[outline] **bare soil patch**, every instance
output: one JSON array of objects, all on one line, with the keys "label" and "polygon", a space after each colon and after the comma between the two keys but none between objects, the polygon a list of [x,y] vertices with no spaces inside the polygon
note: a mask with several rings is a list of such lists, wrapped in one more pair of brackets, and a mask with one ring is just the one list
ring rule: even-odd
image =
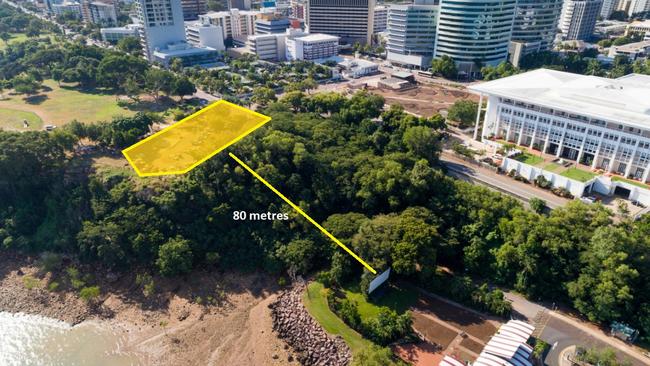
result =
[{"label": "bare soil patch", "polygon": [[416,309],[434,316],[442,321],[471,335],[486,342],[496,333],[497,328],[492,321],[480,316],[475,313],[453,305],[441,300],[428,296],[422,295],[419,300]]},{"label": "bare soil patch", "polygon": [[465,338],[461,341],[460,345],[475,353],[480,354],[484,347],[484,345],[469,338]]},{"label": "bare soil patch", "polygon": [[383,96],[388,104],[399,104],[403,106],[406,111],[419,115],[429,117],[447,110],[456,101],[460,99],[470,99],[478,102],[477,96],[464,90],[440,85],[427,85],[421,84],[415,88],[403,91],[397,91],[375,88],[368,88],[373,92]]},{"label": "bare soil patch", "polygon": [[446,349],[458,334],[457,332],[435,321],[424,314],[417,312],[413,312],[412,316],[413,318],[413,327],[417,332],[421,334],[430,342],[438,346],[442,349]]}]

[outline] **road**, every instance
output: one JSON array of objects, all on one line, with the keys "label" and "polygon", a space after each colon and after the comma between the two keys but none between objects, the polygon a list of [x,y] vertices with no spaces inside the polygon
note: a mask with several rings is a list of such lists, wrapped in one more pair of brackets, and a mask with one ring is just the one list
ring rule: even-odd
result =
[{"label": "road", "polygon": [[440,157],[440,162],[447,167],[449,174],[457,178],[471,182],[487,186],[498,191],[508,194],[526,203],[532,198],[539,198],[544,200],[550,209],[554,209],[565,205],[569,200],[555,195],[546,190],[540,189],[531,185],[516,181],[508,176],[497,174],[493,171],[475,164],[470,163],[459,158],[449,151],[443,151]]},{"label": "road", "polygon": [[562,366],[560,359],[562,351],[574,345],[590,348],[614,348],[621,360],[626,359],[634,366],[650,365],[650,358],[642,354],[640,350],[608,335],[593,324],[584,322],[559,312],[549,309],[552,305],[547,306],[529,301],[517,294],[507,292],[506,296],[512,303],[514,317],[523,318],[532,323],[539,312],[544,311],[548,312],[547,320],[541,324],[535,324],[543,328],[539,337],[552,346],[544,361],[548,366]]}]

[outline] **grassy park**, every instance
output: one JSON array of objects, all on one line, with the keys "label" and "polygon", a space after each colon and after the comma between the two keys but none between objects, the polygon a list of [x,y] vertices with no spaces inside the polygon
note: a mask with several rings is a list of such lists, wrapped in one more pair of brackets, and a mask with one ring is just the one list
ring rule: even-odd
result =
[{"label": "grassy park", "polygon": [[[113,116],[120,115],[130,116],[136,112],[120,107],[118,104],[115,95],[101,92],[101,91],[86,92],[69,85],[58,86],[52,79],[44,81],[45,90],[38,94],[28,97],[21,95],[10,95],[5,92],[6,100],[0,100],[0,128],[11,129],[22,128],[22,121],[25,117],[20,116],[21,113],[32,113],[31,118],[36,122],[36,117],[42,120],[41,124],[50,124],[60,126],[76,119],[82,122],[92,123],[97,121],[110,120]],[[12,118],[7,118],[6,115],[12,115]],[[17,119],[19,124],[15,125]]]},{"label": "grassy park", "polygon": [[[40,130],[43,126],[43,122],[39,116],[32,112],[4,108],[0,108],[0,128],[8,130]],[[24,123],[26,120],[29,125],[25,127]]]},{"label": "grassy park", "polygon": [[327,302],[326,291],[322,283],[312,281],[309,285],[303,297],[303,301],[308,311],[329,334],[334,335],[340,335],[345,341],[351,349],[354,354],[370,346],[372,343],[364,338],[358,333],[348,326],[329,309]]},{"label": "grassy park", "polygon": [[387,307],[401,314],[408,310],[411,306],[417,303],[418,293],[413,290],[392,286],[383,289],[381,295],[371,300],[366,299],[360,291],[357,285],[354,287],[347,287],[344,291],[347,299],[354,301],[358,304],[358,310],[362,318],[368,318],[375,317],[379,314],[381,307]]},{"label": "grassy park", "polygon": [[[0,50],[3,50],[9,46],[7,45],[23,42],[29,39],[29,37],[24,33],[9,33],[11,37],[11,38],[6,41],[8,42],[0,41]],[[51,35],[42,35],[38,38],[44,39],[49,37],[52,42],[56,42],[56,38]]]}]

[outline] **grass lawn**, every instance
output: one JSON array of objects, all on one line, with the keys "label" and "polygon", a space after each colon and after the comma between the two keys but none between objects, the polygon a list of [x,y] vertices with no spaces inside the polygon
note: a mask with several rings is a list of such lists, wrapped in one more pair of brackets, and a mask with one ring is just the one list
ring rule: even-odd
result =
[{"label": "grass lawn", "polygon": [[612,179],[612,181],[620,181],[643,188],[648,189],[650,189],[650,186],[646,184],[642,183],[638,181],[633,180],[624,178],[619,176],[614,176],[610,179]]},{"label": "grass lawn", "polygon": [[328,333],[334,335],[340,335],[345,341],[351,349],[354,355],[355,354],[373,344],[364,338],[358,333],[349,327],[328,308],[324,285],[317,282],[311,282],[303,298],[305,306],[309,312]]},{"label": "grass lawn", "polygon": [[406,311],[417,302],[418,295],[415,291],[394,286],[382,289],[383,293],[379,296],[367,300],[359,290],[358,286],[353,287],[346,287],[344,291],[348,299],[357,302],[359,312],[362,318],[368,318],[377,316],[381,307],[387,307],[401,314]]},{"label": "grass lawn", "polygon": [[[7,43],[12,44],[16,43],[23,42],[29,39],[26,34],[22,33],[10,33],[11,38],[10,38],[6,44],[4,41],[0,41],[0,50],[4,50],[7,46]],[[38,38],[45,38],[49,37],[52,42],[55,42],[55,38],[48,35],[42,35]]]},{"label": "grass lawn", "polygon": [[541,168],[543,169],[550,172],[555,172],[563,167],[559,164],[551,162],[543,167]]},{"label": "grass lawn", "polygon": [[559,174],[568,178],[576,180],[581,182],[585,182],[591,179],[597,175],[593,173],[575,168],[570,168],[565,171]]},{"label": "grass lawn", "polygon": [[514,159],[521,162],[526,164],[533,165],[533,166],[543,162],[543,158],[526,152],[523,153],[518,155],[514,158]]},{"label": "grass lawn", "polygon": [[[43,122],[40,117],[32,112],[23,111],[12,109],[0,108],[0,129],[11,130],[40,130],[43,126]],[[29,124],[29,128],[24,128],[23,123],[25,119]]]},{"label": "grass lawn", "polygon": [[9,99],[0,101],[0,108],[35,112],[46,124],[61,126],[75,119],[80,121],[89,123],[106,120],[110,120],[114,116],[119,115],[132,116],[135,112],[118,106],[115,96],[110,94],[105,94],[100,91],[96,92],[85,92],[71,86],[65,86],[60,87],[52,80],[45,80],[44,85],[51,89],[31,97],[27,100],[23,95],[11,95]]}]

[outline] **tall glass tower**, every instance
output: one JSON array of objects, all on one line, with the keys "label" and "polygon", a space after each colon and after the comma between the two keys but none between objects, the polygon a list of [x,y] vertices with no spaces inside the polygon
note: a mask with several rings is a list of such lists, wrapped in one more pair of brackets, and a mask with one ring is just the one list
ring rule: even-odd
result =
[{"label": "tall glass tower", "polygon": [[434,58],[439,58],[446,55],[452,58],[458,65],[459,71],[471,74],[479,71],[482,66],[499,64],[507,59],[509,42],[511,38],[517,0],[441,0],[436,35]]},{"label": "tall glass tower", "polygon": [[547,50],[551,48],[557,32],[558,24],[562,8],[563,0],[518,0],[517,4],[512,36],[512,41],[518,41],[530,44],[539,42],[539,46],[538,50],[543,51]]}]

